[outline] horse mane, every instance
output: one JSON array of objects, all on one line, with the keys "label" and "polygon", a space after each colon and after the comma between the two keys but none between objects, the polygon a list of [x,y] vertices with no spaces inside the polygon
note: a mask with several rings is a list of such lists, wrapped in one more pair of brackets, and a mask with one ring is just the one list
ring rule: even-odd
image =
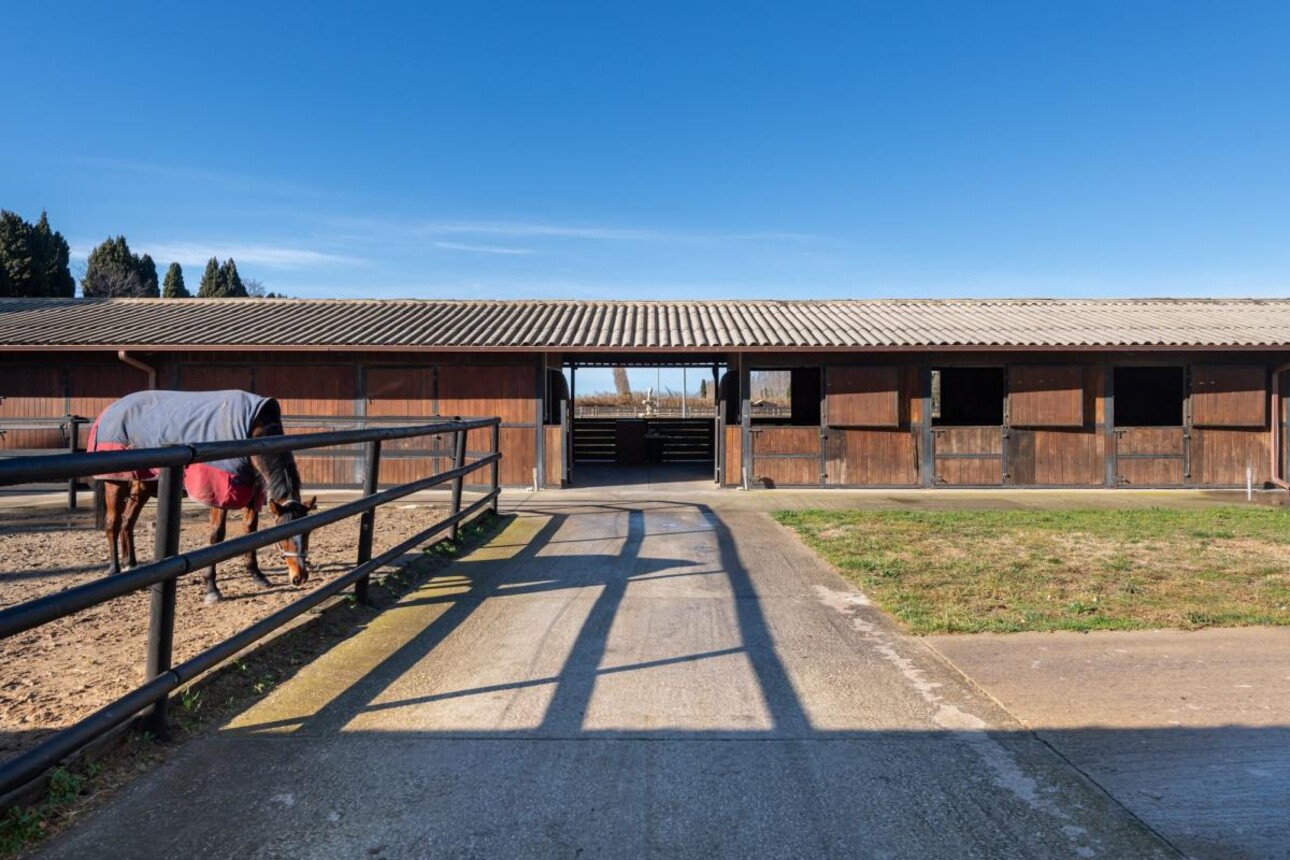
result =
[{"label": "horse mane", "polygon": [[[268,487],[270,498],[279,501],[285,499],[299,501],[301,480],[293,451],[281,451],[252,456],[252,460]],[[280,407],[276,399],[269,399],[261,409],[253,425],[251,437],[279,436],[284,435]]]}]

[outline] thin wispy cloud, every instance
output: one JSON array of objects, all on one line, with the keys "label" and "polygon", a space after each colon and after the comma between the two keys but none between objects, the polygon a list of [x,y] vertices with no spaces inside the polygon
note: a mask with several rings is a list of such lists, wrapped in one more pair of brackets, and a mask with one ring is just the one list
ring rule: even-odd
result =
[{"label": "thin wispy cloud", "polygon": [[422,229],[428,233],[569,239],[609,241],[642,241],[651,242],[674,241],[807,241],[820,238],[812,234],[781,231],[722,232],[718,231],[682,231],[658,229],[588,225],[568,225],[552,223],[501,221],[466,221],[462,222],[440,222],[424,225]]},{"label": "thin wispy cloud", "polygon": [[373,218],[341,219],[335,223],[343,232],[341,239],[355,241],[368,238],[378,241],[412,243],[443,237],[468,237],[575,242],[708,244],[754,242],[799,243],[821,241],[825,237],[803,232],[769,230],[747,231],[685,230],[594,224],[574,224],[539,221],[491,220],[451,220],[425,221]]},{"label": "thin wispy cloud", "polygon": [[500,255],[528,255],[537,252],[533,249],[473,244],[445,241],[436,241],[432,243],[433,247],[445,250]]},{"label": "thin wispy cloud", "polygon": [[332,197],[336,195],[312,186],[275,177],[236,171],[134,160],[97,157],[75,157],[70,160],[73,165],[101,172],[125,173],[173,182],[206,186],[217,186],[222,190],[242,193],[267,194],[280,197],[309,198]]},{"label": "thin wispy cloud", "polygon": [[[186,266],[203,266],[212,256],[222,260],[232,257],[240,264],[258,265],[269,269],[290,270],[339,265],[351,266],[364,264],[365,259],[300,247],[260,244],[227,243],[156,243],[140,242],[131,244],[135,253],[147,253],[161,266],[173,261]],[[85,260],[94,246],[86,244],[79,244],[71,250],[71,257],[80,260]]]},{"label": "thin wispy cloud", "polygon": [[553,224],[500,221],[483,221],[479,222],[442,222],[423,225],[420,229],[428,234],[491,235],[513,237],[538,237],[594,240],[647,241],[665,238],[667,234],[657,230],[595,226],[574,226]]}]

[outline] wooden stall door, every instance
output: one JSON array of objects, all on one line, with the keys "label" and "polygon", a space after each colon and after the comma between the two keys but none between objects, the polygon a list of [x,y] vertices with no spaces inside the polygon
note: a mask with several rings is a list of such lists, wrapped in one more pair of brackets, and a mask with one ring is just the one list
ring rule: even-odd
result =
[{"label": "wooden stall door", "polygon": [[1037,365],[1014,364],[1009,367],[1007,376],[1009,400],[1008,427],[1006,434],[1006,482],[1016,486],[1100,486],[1105,482],[1104,437],[1096,426],[1097,396],[1102,377],[1099,369],[1076,365]]},{"label": "wooden stall door", "polygon": [[825,468],[825,484],[831,486],[914,486],[918,480],[918,449],[916,436],[909,429],[855,428],[831,428],[826,431],[824,438]]},{"label": "wooden stall door", "polygon": [[951,486],[994,486],[1003,484],[1003,442],[1004,428],[1000,426],[941,426],[932,428],[935,484]]},{"label": "wooden stall door", "polygon": [[1264,365],[1210,365],[1198,364],[1191,367],[1191,427],[1188,452],[1189,461],[1189,483],[1205,486],[1242,486],[1248,480],[1255,486],[1262,486],[1271,479],[1268,371]]},{"label": "wooden stall door", "polygon": [[750,432],[752,479],[770,488],[781,486],[819,486],[821,482],[821,440],[819,427],[753,426]]},{"label": "wooden stall door", "polygon": [[1181,486],[1184,480],[1187,441],[1183,427],[1116,427],[1114,433],[1115,439],[1116,483],[1125,486],[1152,487]]}]

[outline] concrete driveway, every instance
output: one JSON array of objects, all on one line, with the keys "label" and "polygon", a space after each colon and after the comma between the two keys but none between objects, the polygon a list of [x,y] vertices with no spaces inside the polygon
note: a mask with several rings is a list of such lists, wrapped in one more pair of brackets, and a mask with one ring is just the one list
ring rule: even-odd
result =
[{"label": "concrete driveway", "polygon": [[542,494],[510,503],[515,518],[489,545],[458,562],[215,734],[193,743],[45,849],[49,857],[751,857],[1175,857],[1171,848],[917,641],[901,637],[853,590],[762,512],[680,495],[673,501],[606,494]]}]

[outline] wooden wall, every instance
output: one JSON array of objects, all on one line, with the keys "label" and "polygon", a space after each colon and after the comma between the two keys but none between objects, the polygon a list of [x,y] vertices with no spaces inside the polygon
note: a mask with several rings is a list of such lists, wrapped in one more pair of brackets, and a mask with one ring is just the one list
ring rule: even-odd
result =
[{"label": "wooden wall", "polygon": [[[1106,486],[1109,471],[1117,484],[1129,486],[1241,486],[1250,468],[1256,487],[1270,479],[1269,368],[1285,360],[1275,353],[1067,354],[977,353],[857,355],[796,353],[758,355],[758,367],[817,365],[825,367],[821,427],[759,426],[752,449],[753,476],[776,486],[825,486],[931,486],[934,476],[951,483],[1033,486]],[[501,480],[511,486],[530,486],[538,459],[538,433],[543,432],[548,453],[540,475],[549,486],[558,485],[560,438],[540,425],[542,357],[537,354],[316,353],[197,351],[136,356],[158,368],[159,386],[192,389],[243,388],[279,398],[287,415],[298,419],[291,432],[346,428],[360,417],[415,420],[435,415],[498,415],[503,419]],[[0,364],[0,449],[60,449],[67,443],[59,427],[21,428],[21,422],[59,419],[71,412],[93,418],[110,400],[147,385],[145,374],[105,352],[7,354]],[[998,441],[951,427],[935,433],[936,449],[925,452],[921,395],[927,366],[1004,365],[1008,374],[1006,439]],[[1110,400],[1107,367],[1151,363],[1187,367],[1189,381],[1183,429],[1107,427]],[[389,444],[383,462],[383,476],[393,483],[444,469],[451,452],[446,439]],[[359,451],[340,451],[325,455],[302,455],[302,468],[311,484],[354,484],[359,473]],[[741,481],[742,427],[726,427],[725,473],[728,486]],[[475,457],[488,449],[488,433],[472,433],[468,448]],[[935,464],[932,476],[923,471],[927,461]]]},{"label": "wooden wall", "polygon": [[[500,481],[508,485],[530,485],[536,460],[539,398],[536,354],[503,356],[369,353],[183,352],[139,357],[158,369],[158,387],[191,390],[244,389],[279,399],[291,434],[353,428],[361,417],[413,421],[434,416],[502,417]],[[144,373],[120,362],[114,353],[86,353],[67,356],[47,354],[0,358],[0,419],[31,417],[58,418],[71,410],[94,419],[104,406],[121,395],[147,387]],[[383,446],[381,482],[393,484],[425,476],[450,466],[451,438],[390,441]],[[361,478],[360,450],[343,448],[298,455],[304,482],[311,485],[352,485]],[[65,445],[57,428],[38,432],[12,431],[0,438],[0,448],[57,448]],[[468,435],[468,460],[489,450],[489,432],[484,428]],[[471,480],[486,483],[482,472]]]},{"label": "wooden wall", "polygon": [[559,425],[546,425],[544,429],[545,435],[545,483],[548,488],[559,488],[563,486],[563,428]]},{"label": "wooden wall", "polygon": [[737,486],[742,484],[743,477],[742,472],[743,463],[742,454],[742,427],[739,423],[725,426],[724,463],[724,478],[726,485]]}]

